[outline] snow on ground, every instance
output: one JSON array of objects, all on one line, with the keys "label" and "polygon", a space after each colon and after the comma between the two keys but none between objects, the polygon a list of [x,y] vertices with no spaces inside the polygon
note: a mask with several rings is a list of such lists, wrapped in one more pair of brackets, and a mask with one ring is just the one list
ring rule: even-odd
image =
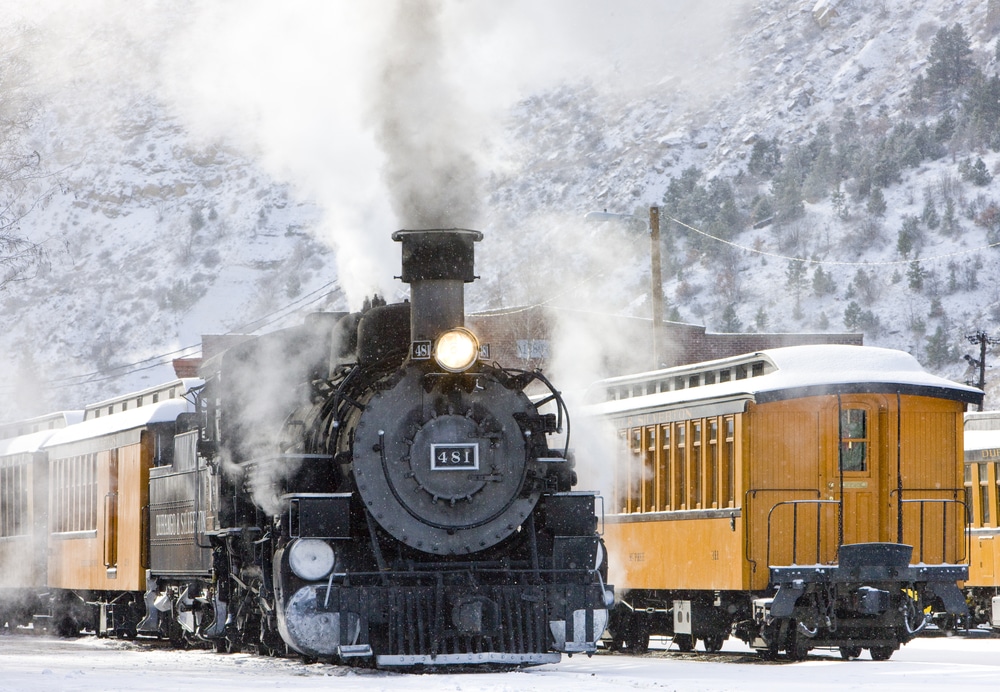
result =
[{"label": "snow on ground", "polygon": [[762,662],[740,643],[729,641],[721,654],[682,654],[655,647],[650,654],[638,657],[600,653],[592,658],[576,656],[555,664],[515,672],[411,674],[339,667],[325,664],[306,665],[294,659],[274,659],[243,654],[222,655],[204,651],[172,651],[148,644],[89,638],[66,640],[17,634],[0,636],[0,691],[149,690],[272,689],[360,691],[513,692],[600,692],[625,689],[642,690],[777,692],[797,690],[854,690],[875,687],[884,692],[950,689],[995,689],[1000,681],[1000,640],[981,629],[965,636],[925,636],[906,645],[887,662],[874,662],[866,657],[846,663],[835,653],[820,650],[801,662]]}]

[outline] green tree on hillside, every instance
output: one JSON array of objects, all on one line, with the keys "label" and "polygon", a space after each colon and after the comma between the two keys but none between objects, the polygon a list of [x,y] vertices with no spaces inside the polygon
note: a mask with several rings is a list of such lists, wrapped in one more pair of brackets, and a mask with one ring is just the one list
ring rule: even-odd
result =
[{"label": "green tree on hillside", "polygon": [[931,90],[948,93],[969,82],[978,71],[972,60],[971,40],[960,23],[956,23],[950,28],[942,27],[935,36],[931,45],[926,72],[927,85]]}]

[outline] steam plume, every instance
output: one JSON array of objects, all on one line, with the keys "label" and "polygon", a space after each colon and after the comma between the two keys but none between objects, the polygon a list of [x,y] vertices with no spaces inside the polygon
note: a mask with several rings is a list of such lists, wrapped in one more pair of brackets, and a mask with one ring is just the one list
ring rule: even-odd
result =
[{"label": "steam plume", "polygon": [[441,4],[438,0],[416,0],[398,4],[389,26],[383,53],[384,64],[376,82],[373,112],[377,122],[376,139],[386,156],[383,173],[393,209],[403,226],[412,228],[473,227],[477,222],[480,193],[474,159],[467,144],[469,121],[460,96],[461,90],[449,80],[444,59],[442,28],[440,20]]}]

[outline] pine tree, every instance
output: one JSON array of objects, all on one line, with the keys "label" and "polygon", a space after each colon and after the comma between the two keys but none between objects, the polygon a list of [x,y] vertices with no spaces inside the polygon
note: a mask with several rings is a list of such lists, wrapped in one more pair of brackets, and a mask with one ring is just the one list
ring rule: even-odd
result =
[{"label": "pine tree", "polygon": [[869,214],[874,217],[883,217],[887,209],[887,204],[882,191],[880,187],[874,187],[871,191],[866,209]]},{"label": "pine tree", "polygon": [[935,230],[940,224],[940,218],[938,215],[932,196],[928,193],[925,197],[925,204],[921,215],[921,219],[928,229]]},{"label": "pine tree", "polygon": [[958,269],[958,265],[954,260],[950,260],[947,265],[948,271],[947,292],[950,294],[955,292],[959,289]]},{"label": "pine tree", "polygon": [[981,186],[988,185],[992,180],[992,176],[989,172],[984,161],[978,156],[976,162],[972,165],[969,179],[974,185]]},{"label": "pine tree", "polygon": [[994,147],[1000,140],[1000,77],[994,75],[988,78],[978,74],[971,82],[965,99],[962,106],[966,119],[969,124],[969,131],[973,144]]},{"label": "pine tree", "polygon": [[950,361],[955,359],[953,350],[949,344],[948,338],[943,326],[938,325],[933,335],[926,338],[927,342],[925,352],[928,365],[938,369]]},{"label": "pine tree", "polygon": [[918,292],[922,291],[926,272],[922,265],[919,261],[914,260],[910,263],[907,275],[909,288],[914,292]]},{"label": "pine tree", "polygon": [[954,116],[949,113],[945,113],[938,121],[935,127],[934,132],[935,138],[937,142],[942,144],[950,140],[954,136],[957,126]]},{"label": "pine tree", "polygon": [[728,304],[724,310],[721,317],[722,323],[720,329],[723,333],[738,333],[742,331],[743,326],[737,314],[733,304]]},{"label": "pine tree", "polygon": [[813,291],[814,295],[820,297],[827,294],[832,294],[836,293],[836,285],[831,274],[824,271],[821,266],[817,266],[814,272],[812,283]]},{"label": "pine tree", "polygon": [[794,171],[790,167],[786,167],[772,182],[772,191],[774,196],[775,214],[778,221],[787,222],[799,218],[804,215],[805,211],[801,182]]},{"label": "pine tree", "polygon": [[955,235],[959,229],[955,204],[951,197],[947,197],[945,201],[945,209],[942,221],[942,232],[950,236]]},{"label": "pine tree", "polygon": [[905,226],[898,232],[897,241],[897,250],[902,257],[908,257],[913,248],[913,243],[914,243],[912,235],[906,232]]},{"label": "pine tree", "polygon": [[781,152],[777,138],[769,139],[760,138],[755,141],[753,145],[747,167],[748,172],[755,175],[759,175],[765,179],[773,177],[781,167]]},{"label": "pine tree", "polygon": [[847,220],[849,216],[847,201],[847,198],[838,182],[831,195],[831,203],[838,217],[843,220]]},{"label": "pine tree", "polygon": [[755,327],[758,332],[764,332],[768,325],[768,316],[763,306],[760,306],[755,315]]},{"label": "pine tree", "polygon": [[843,321],[846,329],[853,331],[858,328],[860,318],[862,311],[860,305],[855,301],[851,301],[845,310]]},{"label": "pine tree", "polygon": [[926,73],[928,85],[931,89],[948,93],[968,82],[972,77],[976,69],[971,57],[972,52],[970,39],[960,24],[956,23],[951,29],[943,27],[936,34],[931,45]]},{"label": "pine tree", "polygon": [[805,267],[803,262],[795,260],[789,260],[786,267],[786,286],[792,290],[797,295],[801,290],[805,284]]},{"label": "pine tree", "polygon": [[870,273],[864,270],[864,268],[859,268],[856,273],[852,283],[853,283],[856,293],[866,305],[872,305],[878,298],[881,292],[881,288],[878,281],[878,274],[874,272]]},{"label": "pine tree", "polygon": [[854,176],[859,161],[862,157],[862,146],[859,134],[860,130],[854,110],[849,107],[843,114],[839,128],[834,138],[836,171],[838,179],[846,179]]}]

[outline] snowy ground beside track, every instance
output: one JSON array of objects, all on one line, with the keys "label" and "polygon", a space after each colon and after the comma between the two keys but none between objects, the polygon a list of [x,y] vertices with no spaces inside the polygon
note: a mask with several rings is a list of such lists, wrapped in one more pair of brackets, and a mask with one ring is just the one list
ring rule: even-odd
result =
[{"label": "snowy ground beside track", "polygon": [[835,652],[815,651],[802,662],[762,662],[740,643],[730,640],[720,654],[680,654],[654,642],[652,653],[637,657],[599,653],[593,657],[575,656],[551,665],[507,673],[463,673],[409,674],[349,668],[325,664],[306,665],[295,659],[275,659],[242,654],[219,655],[208,651],[171,651],[154,644],[85,638],[67,640],[18,634],[0,635],[0,691],[23,692],[105,690],[173,692],[222,689],[253,690],[335,690],[339,692],[374,692],[411,690],[417,692],[607,692],[626,690],[780,692],[796,690],[857,690],[877,687],[881,692],[952,689],[997,689],[1000,685],[1000,639],[981,631],[965,636],[926,636],[907,644],[887,662],[871,662],[866,652],[859,661],[843,662]]}]

